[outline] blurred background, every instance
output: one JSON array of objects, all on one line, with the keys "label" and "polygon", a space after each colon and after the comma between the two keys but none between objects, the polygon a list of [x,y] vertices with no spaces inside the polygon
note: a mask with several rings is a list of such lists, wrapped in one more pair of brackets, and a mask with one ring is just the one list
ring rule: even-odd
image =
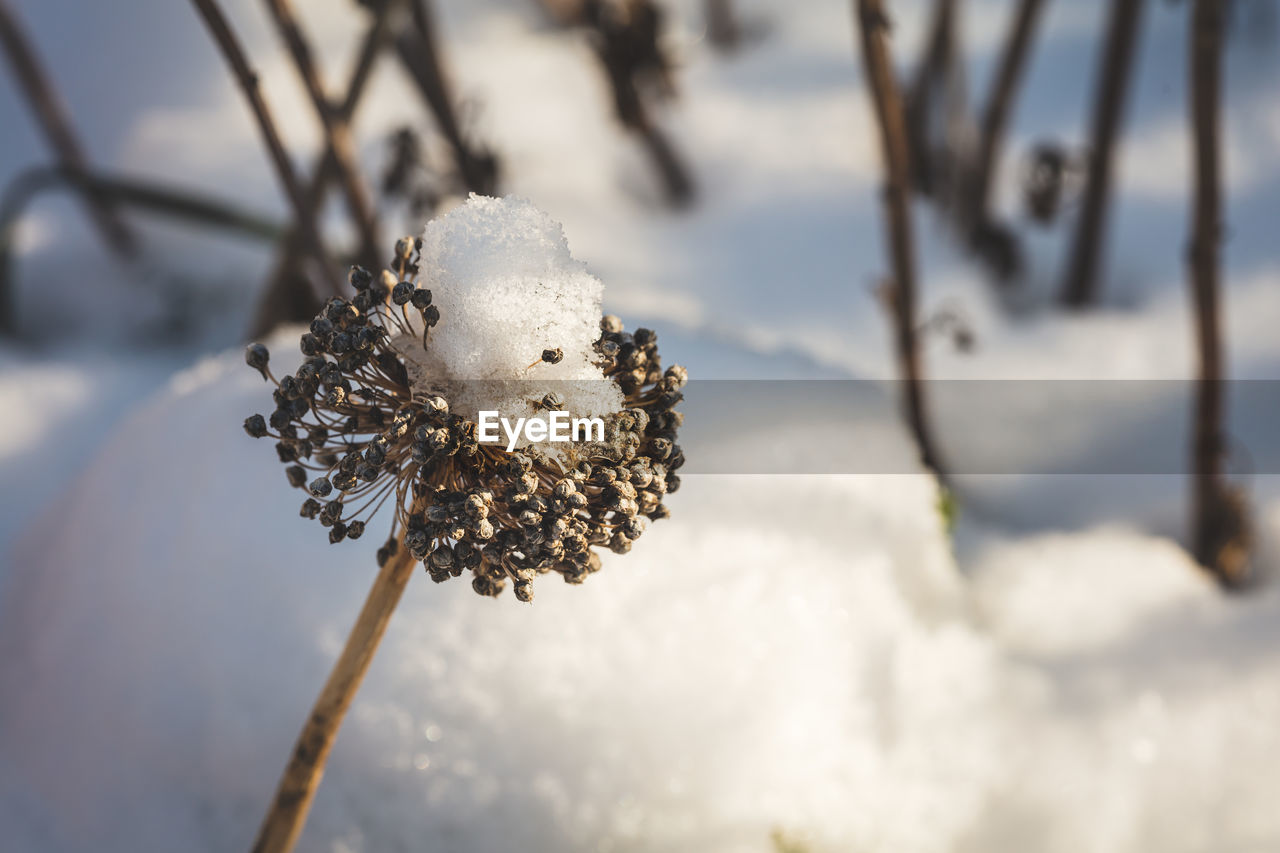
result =
[{"label": "blurred background", "polygon": [[[887,251],[886,165],[857,6],[839,1],[297,0],[289,5],[304,51],[260,0],[217,3],[249,61],[284,157],[273,159],[240,84],[193,2],[0,0],[0,402],[0,662],[0,848],[24,851],[248,848],[297,730],[373,578],[370,543],[324,544],[300,518],[272,456],[239,428],[268,395],[240,354],[251,337],[296,360],[297,327],[358,262],[389,262],[392,243],[476,192],[527,197],[562,224],[571,249],[605,284],[605,311],[659,331],[663,355],[698,379],[789,380],[890,380],[882,402],[857,408],[841,437],[904,461],[804,475],[698,474],[696,457],[666,521],[580,589],[542,583],[531,608],[414,578],[341,736],[298,849],[831,851],[1270,850],[1280,844],[1280,601],[1272,582],[1280,534],[1275,381],[1280,379],[1280,98],[1280,13],[1272,0],[893,0],[885,5],[893,98],[902,107],[913,277]],[[1213,276],[1190,270],[1205,139],[1216,145],[1223,224]],[[1220,110],[1194,111],[1192,62],[1221,61]],[[998,408],[975,404],[960,381],[1021,380]],[[1193,60],[1193,23],[1221,11],[1221,36]],[[1179,459],[1153,474],[1125,460],[1156,443]],[[904,418],[896,397],[922,388],[923,419]],[[1019,463],[992,471],[966,460],[1005,453]],[[1065,393],[1125,379],[1122,395]],[[1198,422],[1223,451],[1194,453]],[[1225,390],[1225,404],[1205,413],[1206,387]]]}]

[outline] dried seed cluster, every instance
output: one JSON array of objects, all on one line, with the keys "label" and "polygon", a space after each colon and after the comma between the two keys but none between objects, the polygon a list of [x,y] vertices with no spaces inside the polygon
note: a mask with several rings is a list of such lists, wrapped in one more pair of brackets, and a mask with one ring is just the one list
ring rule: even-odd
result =
[{"label": "dried seed cluster", "polygon": [[[437,583],[469,570],[476,592],[497,596],[510,579],[519,600],[530,601],[534,577],[554,570],[575,584],[600,567],[596,545],[625,554],[650,520],[668,516],[663,497],[677,489],[684,456],[675,440],[683,417],[676,411],[688,373],[678,365],[662,371],[654,332],[643,328],[627,334],[617,317],[604,316],[595,350],[604,377],[620,386],[628,408],[608,418],[609,441],[554,459],[532,449],[510,454],[500,445],[478,443],[475,422],[452,412],[444,396],[414,392],[394,341],[417,340],[415,328],[424,329],[420,344],[426,349],[430,330],[442,319],[429,291],[418,284],[417,240],[398,240],[393,268],[377,276],[355,266],[348,277],[357,295],[329,300],[300,341],[305,360],[295,374],[274,378],[265,346],[251,344],[245,361],[275,385],[273,413],[248,417],[243,425],[251,437],[273,437],[289,483],[308,492],[300,513],[328,528],[331,543],[360,537],[370,516],[390,498],[396,507],[390,535],[378,552],[379,565],[404,546]],[[555,363],[559,349],[543,351],[539,360]],[[557,402],[552,391],[540,399],[543,405]]]}]

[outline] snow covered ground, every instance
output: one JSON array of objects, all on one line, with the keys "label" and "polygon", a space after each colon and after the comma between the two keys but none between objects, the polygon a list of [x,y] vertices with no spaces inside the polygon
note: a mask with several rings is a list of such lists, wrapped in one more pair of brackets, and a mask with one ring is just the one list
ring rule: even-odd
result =
[{"label": "snow covered ground", "polygon": [[[969,477],[961,481],[959,528],[948,538],[928,476],[688,476],[667,520],[579,589],[542,582],[532,608],[415,577],[337,745],[301,847],[308,850],[1071,851],[1266,851],[1279,845],[1280,594],[1273,586],[1230,600],[1198,574],[1183,551],[1186,481],[1180,476]],[[245,438],[238,425],[267,395],[234,348],[270,253],[149,224],[154,269],[119,269],[101,257],[70,200],[39,203],[20,258],[20,312],[44,333],[38,346],[0,349],[0,483],[0,847],[23,851],[247,848],[295,733],[372,579],[369,542],[327,546],[303,520],[269,450]],[[644,159],[611,121],[594,61],[575,36],[544,27],[532,4],[440,1],[440,28],[470,124],[504,156],[506,190],[529,198],[563,223],[572,249],[606,284],[605,309],[660,330],[663,354],[701,377],[825,379],[891,376],[886,325],[871,288],[885,270],[875,192],[878,162],[846,3],[738,4],[767,34],[734,57],[717,57],[700,39],[696,3],[678,5],[682,98],[667,118],[700,183],[701,203],[680,215],[662,211]],[[1106,307],[1078,318],[1043,310],[1012,318],[925,208],[919,210],[925,311],[957,307],[975,328],[977,351],[959,354],[940,336],[927,344],[930,375],[966,379],[1185,379],[1194,373],[1181,253],[1187,209],[1183,6],[1150,3],[1110,242]],[[135,0],[108,4],[16,3],[46,53],[75,48],[55,73],[100,162],[228,193],[250,209],[284,211],[250,121],[193,14],[182,4]],[[1226,316],[1232,376],[1280,379],[1280,261],[1272,234],[1280,203],[1276,35],[1247,21],[1264,2],[1243,0],[1228,63],[1230,214]],[[1001,205],[1013,215],[1019,152],[1046,135],[1080,142],[1101,3],[1051,3],[1001,175]],[[256,2],[228,2],[295,145],[316,143],[309,107]],[[971,89],[982,93],[1011,3],[971,0],[965,14]],[[1280,481],[1236,458],[1253,496],[1261,569],[1273,573],[1280,553]],[[0,83],[0,181],[44,156],[13,89]],[[359,121],[366,163],[379,163],[378,131],[394,126],[412,95],[387,64]],[[326,56],[350,59],[360,18],[333,2],[306,21]],[[1023,452],[1040,437],[1009,423],[949,432],[946,411],[938,414],[944,450],[957,455],[988,431]],[[1030,237],[1030,293],[1050,293],[1064,243],[1062,230]],[[915,55],[928,4],[900,3],[898,54]],[[180,269],[192,278],[188,303],[159,305],[145,286]],[[1176,399],[1134,433],[1185,434],[1185,408]],[[1105,443],[1089,420],[1067,410],[1060,429],[1089,449]],[[1233,432],[1252,441],[1273,427],[1263,414],[1234,411]],[[888,408],[865,413],[866,434],[902,433]],[[154,330],[176,317],[191,323],[178,341],[156,341]]]}]

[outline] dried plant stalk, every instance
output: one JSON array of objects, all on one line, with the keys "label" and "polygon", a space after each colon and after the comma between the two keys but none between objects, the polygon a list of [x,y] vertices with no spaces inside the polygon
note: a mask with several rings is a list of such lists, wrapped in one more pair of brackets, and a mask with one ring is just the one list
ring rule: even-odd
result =
[{"label": "dried plant stalk", "polygon": [[[674,146],[654,120],[637,84],[636,76],[644,53],[652,53],[658,42],[656,29],[661,10],[650,0],[623,0],[613,5],[597,0],[540,0],[539,4],[550,20],[562,26],[587,26],[597,37],[594,49],[608,80],[613,97],[616,119],[629,131],[636,134],[658,173],[668,202],[673,208],[685,207],[695,199],[697,188],[690,171]],[[662,86],[669,93],[674,92],[667,60],[662,57],[658,71]],[[635,26],[635,16],[646,15],[647,21],[655,26],[646,33]],[[623,27],[610,26],[609,12],[622,12]],[[651,38],[650,44],[644,45],[641,38]]]},{"label": "dried plant stalk", "polygon": [[[250,338],[263,337],[279,323],[300,320],[314,315],[320,305],[306,277],[299,269],[300,256],[304,250],[300,233],[295,231],[285,242],[255,316],[250,331]],[[389,17],[401,0],[383,0],[374,6],[374,18],[363,40],[342,104],[338,108],[338,117],[349,125],[363,96],[378,53],[384,48],[389,32]],[[315,217],[322,208],[330,185],[337,175],[338,166],[332,147],[326,145],[312,172],[313,177],[304,194],[306,207]]]},{"label": "dried plant stalk", "polygon": [[724,51],[732,51],[740,45],[743,33],[733,9],[732,0],[704,0],[703,17],[706,25],[708,40],[718,49]]},{"label": "dried plant stalk", "polygon": [[1194,191],[1193,232],[1188,256],[1200,368],[1196,394],[1193,443],[1192,548],[1194,557],[1226,586],[1237,586],[1246,579],[1248,556],[1248,526],[1243,498],[1225,484],[1222,469],[1225,445],[1222,426],[1225,414],[1223,350],[1220,333],[1219,290],[1219,263],[1222,217],[1220,142],[1223,6],[1218,0],[1195,0],[1192,12],[1190,72],[1191,123],[1194,151]]},{"label": "dried plant stalk", "polygon": [[251,68],[241,45],[215,0],[192,0],[194,6],[205,22],[237,81],[254,115],[280,181],[292,206],[297,226],[312,256],[335,293],[340,284],[326,254],[318,228],[314,210],[308,207],[305,195],[281,139],[270,111],[261,93],[258,78]]},{"label": "dried plant stalk", "polygon": [[990,220],[990,193],[994,174],[1015,94],[1028,58],[1036,26],[1044,6],[1044,0],[1021,0],[997,70],[992,92],[982,115],[978,153],[972,180],[968,216],[971,227],[979,227]]},{"label": "dried plant stalk", "polygon": [[454,99],[440,60],[433,18],[427,0],[409,0],[414,26],[398,35],[395,46],[397,53],[406,70],[433,114],[441,133],[449,144],[457,170],[468,190],[487,195],[494,194],[496,181],[495,164],[491,157],[475,150],[469,145],[462,131],[454,109]]},{"label": "dried plant stalk", "polygon": [[293,60],[323,127],[326,150],[332,152],[338,178],[343,189],[349,211],[360,233],[363,262],[372,268],[380,267],[378,254],[380,243],[376,218],[369,192],[360,175],[354,143],[348,122],[334,108],[326,94],[320,70],[315,62],[309,45],[299,26],[290,0],[265,0],[268,10]]},{"label": "dried plant stalk", "polygon": [[[28,102],[47,141],[65,172],[88,177],[87,159],[75,134],[63,102],[58,96],[30,41],[6,0],[0,0],[0,42],[9,58],[18,87]],[[119,209],[110,197],[96,192],[87,180],[78,184],[92,219],[108,246],[121,255],[128,256],[135,253],[138,245],[136,236],[123,219]]]},{"label": "dried plant stalk", "polygon": [[1062,287],[1061,300],[1067,307],[1082,308],[1096,301],[1098,269],[1109,198],[1114,150],[1134,60],[1142,0],[1112,0],[1112,9],[1107,38],[1096,83],[1095,105],[1087,182],[1085,187],[1081,213],[1073,243],[1069,251],[1067,272]]},{"label": "dried plant stalk", "polygon": [[902,103],[889,55],[886,36],[887,20],[880,0],[855,0],[855,16],[859,26],[864,64],[879,127],[886,175],[883,197],[890,253],[894,271],[891,299],[895,338],[895,352],[904,386],[904,400],[908,422],[918,447],[922,463],[945,482],[945,477],[928,428],[923,391],[915,320],[916,280],[909,200],[910,161]]},{"label": "dried plant stalk", "polygon": [[402,542],[397,551],[380,570],[342,650],[299,736],[253,847],[254,853],[286,853],[293,848],[302,830],[340,726],[367,671],[392,615],[413,572],[416,561]]},{"label": "dried plant stalk", "polygon": [[913,189],[926,196],[938,195],[939,171],[929,138],[930,120],[934,105],[934,93],[947,87],[954,69],[956,0],[936,0],[924,57],[919,64],[915,78],[908,90],[904,106],[907,137],[910,147]]}]

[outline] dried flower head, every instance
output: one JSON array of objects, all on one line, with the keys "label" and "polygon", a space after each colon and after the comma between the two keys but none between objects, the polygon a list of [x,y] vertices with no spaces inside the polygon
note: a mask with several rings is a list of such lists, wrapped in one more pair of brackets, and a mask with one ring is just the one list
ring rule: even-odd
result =
[{"label": "dried flower head", "polygon": [[[626,407],[608,416],[605,440],[551,455],[532,445],[509,453],[503,445],[478,442],[476,421],[452,409],[449,400],[411,380],[410,372],[426,364],[433,326],[448,322],[419,281],[419,239],[398,240],[393,268],[377,275],[355,266],[348,277],[356,296],[330,299],[300,339],[304,361],[294,375],[274,377],[266,348],[256,343],[246,349],[246,362],[275,385],[275,409],[267,418],[257,413],[244,422],[249,436],[273,438],[289,484],[308,492],[300,514],[327,527],[330,542],[361,538],[372,515],[389,500],[394,508],[389,538],[378,550],[379,565],[404,546],[437,582],[469,572],[476,592],[496,597],[511,580],[518,599],[530,601],[535,576],[553,571],[575,584],[599,568],[598,545],[625,554],[650,521],[668,516],[663,497],[677,489],[684,458],[675,438],[683,417],[676,411],[688,373],[678,365],[662,370],[653,331],[626,333],[617,317],[603,316],[594,359],[606,381],[616,384]],[[534,407],[559,399],[544,388],[527,392]],[[556,364],[561,350],[536,346],[543,363]]]}]

